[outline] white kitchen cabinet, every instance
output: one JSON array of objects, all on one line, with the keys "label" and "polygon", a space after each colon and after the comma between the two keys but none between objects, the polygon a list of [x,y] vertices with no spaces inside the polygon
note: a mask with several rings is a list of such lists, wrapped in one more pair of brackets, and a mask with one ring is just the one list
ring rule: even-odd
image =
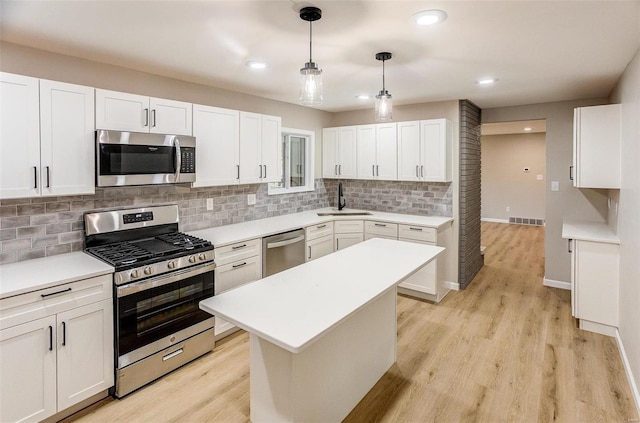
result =
[{"label": "white kitchen cabinet", "polygon": [[280,161],[281,139],[281,117],[245,112],[240,112],[240,183],[255,183],[278,182],[282,178]]},{"label": "white kitchen cabinet", "polygon": [[144,96],[128,93],[96,89],[96,109],[95,124],[98,129],[105,129],[136,132],[145,132],[163,134],[192,135],[192,104],[178,101]]},{"label": "white kitchen cabinet", "polygon": [[427,120],[406,122],[399,122],[397,131],[398,141],[398,179],[410,181],[450,182],[452,178],[452,129],[450,121],[446,119]]},{"label": "white kitchen cabinet", "polygon": [[610,243],[568,239],[571,256],[572,315],[580,320],[580,328],[608,335],[613,336],[618,325],[619,265],[619,245]]},{"label": "white kitchen cabinet", "polygon": [[569,173],[575,187],[584,188],[620,188],[621,108],[620,103],[600,106],[584,107],[574,109],[574,123],[573,164],[570,169]]},{"label": "white kitchen cabinet", "polygon": [[398,239],[398,224],[392,223],[372,221],[364,221],[364,235],[365,240],[376,237],[392,239]]},{"label": "white kitchen cabinet", "polygon": [[305,242],[306,252],[305,261],[310,261],[331,253],[334,252],[334,222],[327,222],[321,224],[313,225],[305,228]]},{"label": "white kitchen cabinet", "polygon": [[[256,281],[262,277],[262,239],[254,239],[220,247],[215,249],[215,258],[217,265],[215,272],[215,295],[234,289],[250,282]],[[235,325],[217,316],[215,318],[215,333],[216,339],[220,339],[231,334],[239,330]]]},{"label": "white kitchen cabinet", "polygon": [[362,233],[356,234],[358,233],[336,233],[334,237],[335,241],[335,246],[334,250],[338,251],[348,247],[364,241],[364,236]]},{"label": "white kitchen cabinet", "polygon": [[240,177],[240,141],[239,137],[240,129],[240,111],[193,104],[193,135],[196,139],[197,146],[196,167],[196,181],[191,185],[195,187],[216,186],[237,184]]},{"label": "white kitchen cabinet", "polygon": [[388,124],[364,125],[357,126],[357,179],[390,180],[397,180],[397,162],[396,123],[386,123]]},{"label": "white kitchen cabinet", "polygon": [[339,220],[334,222],[334,243],[335,241],[334,251],[338,251],[364,241],[364,224],[362,220]]},{"label": "white kitchen cabinet", "polygon": [[94,88],[3,73],[0,76],[0,118],[2,122],[0,130],[0,198],[18,198],[44,196],[90,194],[95,193],[94,120]]},{"label": "white kitchen cabinet", "polygon": [[342,179],[357,179],[357,130],[355,126],[328,128],[323,129],[323,177],[327,178]]},{"label": "white kitchen cabinet", "polygon": [[112,281],[110,274],[32,292],[0,300],[0,389],[1,393],[0,421],[40,421],[100,393],[105,395],[114,382]]}]

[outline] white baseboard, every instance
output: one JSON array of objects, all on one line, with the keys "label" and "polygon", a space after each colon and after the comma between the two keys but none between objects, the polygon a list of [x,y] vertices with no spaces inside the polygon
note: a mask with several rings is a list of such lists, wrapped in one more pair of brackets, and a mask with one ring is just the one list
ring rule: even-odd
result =
[{"label": "white baseboard", "polygon": [[571,290],[571,283],[569,282],[560,281],[548,279],[545,276],[543,279],[543,285],[546,286],[563,289],[567,290]]},{"label": "white baseboard", "polygon": [[487,222],[498,223],[504,223],[508,224],[510,220],[506,219],[502,219],[486,218],[481,218],[481,221]]},{"label": "white baseboard", "polygon": [[624,346],[620,337],[619,330],[616,330],[615,336],[620,353],[623,363],[625,371],[636,407],[638,414],[640,414],[640,392],[634,378],[633,374]]},{"label": "white baseboard", "polygon": [[459,283],[455,282],[448,281],[444,281],[443,284],[443,286],[451,290],[460,290],[460,286]]}]

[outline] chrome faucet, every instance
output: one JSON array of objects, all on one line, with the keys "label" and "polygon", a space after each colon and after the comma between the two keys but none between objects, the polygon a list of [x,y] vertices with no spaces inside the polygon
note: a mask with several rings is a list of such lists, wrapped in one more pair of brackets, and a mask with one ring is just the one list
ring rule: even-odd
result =
[{"label": "chrome faucet", "polygon": [[344,197],[343,192],[343,187],[341,182],[340,181],[338,188],[338,210],[340,211],[344,208],[346,207],[346,200],[342,197]]}]

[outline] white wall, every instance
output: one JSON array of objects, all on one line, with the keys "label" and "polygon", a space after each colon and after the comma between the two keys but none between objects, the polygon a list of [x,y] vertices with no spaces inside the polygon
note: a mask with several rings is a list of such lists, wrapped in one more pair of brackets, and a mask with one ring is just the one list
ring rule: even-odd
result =
[{"label": "white wall", "polygon": [[640,223],[640,58],[640,49],[626,69],[611,96],[611,102],[622,104],[622,127],[621,136],[622,140],[621,159],[621,188],[619,194],[619,209],[617,219],[617,232],[620,238],[620,292],[619,333],[633,373],[636,387],[640,386]]},{"label": "white wall", "polygon": [[[481,137],[482,174],[481,199],[482,206],[481,215],[482,219],[490,219],[507,220],[511,217],[519,217],[541,219],[545,219],[545,186],[546,182],[545,141],[545,133],[537,133],[525,134],[487,135]],[[524,172],[525,167],[529,169],[529,173]],[[537,179],[538,174],[542,176],[542,180]],[[505,211],[508,206],[510,211]]]}]

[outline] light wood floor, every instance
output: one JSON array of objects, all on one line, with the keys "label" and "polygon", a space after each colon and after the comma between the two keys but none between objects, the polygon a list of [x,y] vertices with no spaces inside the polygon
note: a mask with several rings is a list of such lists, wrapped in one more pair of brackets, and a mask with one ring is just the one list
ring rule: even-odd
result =
[{"label": "light wood floor", "polygon": [[[570,295],[568,291],[541,286],[544,273],[544,228],[515,225],[483,223],[482,230],[483,243],[486,247],[485,265],[468,289],[451,293],[438,305],[401,296],[398,300],[398,360],[344,421],[352,422],[630,422],[638,419],[614,338],[578,330],[570,309]],[[249,421],[248,337],[246,333],[239,333],[217,344],[214,351],[122,400],[107,399],[71,417],[67,421],[84,422],[245,422]]]}]

